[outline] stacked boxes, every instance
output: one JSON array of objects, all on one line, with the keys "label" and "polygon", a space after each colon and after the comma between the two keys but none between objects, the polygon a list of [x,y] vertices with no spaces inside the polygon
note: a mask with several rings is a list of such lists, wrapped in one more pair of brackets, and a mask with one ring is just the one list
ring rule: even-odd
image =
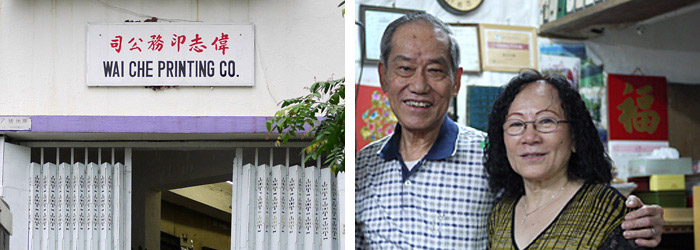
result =
[{"label": "stacked boxes", "polygon": [[691,158],[687,157],[676,159],[638,159],[630,160],[628,170],[629,177],[635,177],[657,175],[688,175],[693,174]]},{"label": "stacked boxes", "polygon": [[685,175],[652,175],[649,179],[649,187],[650,191],[672,191],[685,190]]},{"label": "stacked boxes", "polygon": [[679,159],[638,159],[630,161],[629,173],[631,177],[628,181],[637,183],[638,187],[634,194],[641,198],[644,203],[649,204],[657,204],[663,207],[686,207],[687,203],[685,181],[685,175],[692,174],[691,158],[681,158]]}]

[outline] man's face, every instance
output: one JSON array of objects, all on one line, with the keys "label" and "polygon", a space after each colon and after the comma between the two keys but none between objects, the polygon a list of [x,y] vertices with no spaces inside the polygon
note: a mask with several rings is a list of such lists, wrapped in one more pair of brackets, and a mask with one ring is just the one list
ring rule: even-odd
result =
[{"label": "man's face", "polygon": [[447,34],[434,28],[424,21],[417,21],[402,25],[396,29],[391,42],[391,50],[386,66],[380,63],[379,68],[380,81],[383,92],[388,93],[390,105],[399,122],[403,128],[414,133],[425,133],[439,129],[450,103],[450,99],[458,94],[462,69],[460,68],[455,75],[450,71],[449,38]]}]

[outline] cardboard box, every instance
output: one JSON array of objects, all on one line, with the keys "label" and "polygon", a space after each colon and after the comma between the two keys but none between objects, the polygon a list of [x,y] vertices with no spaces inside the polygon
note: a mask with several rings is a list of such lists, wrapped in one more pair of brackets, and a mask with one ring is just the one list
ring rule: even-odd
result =
[{"label": "cardboard box", "polygon": [[689,175],[693,173],[692,166],[692,162],[690,156],[677,159],[634,159],[629,161],[628,172],[628,177],[636,177],[656,175]]},{"label": "cardboard box", "polygon": [[633,182],[637,184],[637,189],[636,187],[635,191],[649,191],[649,177],[631,177],[633,178],[628,178],[628,182]]},{"label": "cardboard box", "polygon": [[685,175],[652,175],[649,179],[649,191],[668,191],[685,190]]}]

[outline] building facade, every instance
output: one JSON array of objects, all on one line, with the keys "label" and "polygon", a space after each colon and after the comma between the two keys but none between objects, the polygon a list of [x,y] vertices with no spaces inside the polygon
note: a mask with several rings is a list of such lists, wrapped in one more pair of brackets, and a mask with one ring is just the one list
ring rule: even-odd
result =
[{"label": "building facade", "polygon": [[[284,147],[275,147],[265,128],[265,122],[279,110],[279,101],[307,94],[306,87],[315,81],[344,77],[344,20],[339,2],[310,0],[286,1],[24,1],[0,0],[0,125],[0,169],[2,173],[2,197],[9,205],[14,217],[10,247],[29,246],[42,230],[40,244],[61,235],[47,236],[43,212],[32,208],[43,201],[43,195],[61,197],[77,190],[70,188],[78,184],[71,174],[86,173],[84,178],[119,180],[113,183],[103,183],[113,188],[84,189],[86,196],[103,192],[120,208],[112,210],[112,223],[122,223],[118,232],[107,232],[114,243],[119,236],[123,249],[157,249],[161,241],[161,231],[187,239],[183,232],[169,232],[164,226],[178,223],[161,221],[161,201],[174,193],[167,191],[197,185],[232,181],[237,166],[252,164],[318,166],[317,162],[302,162],[301,150],[307,144],[302,140],[293,140]],[[254,44],[246,47],[232,40],[237,30],[225,35],[233,37],[225,53],[245,52],[251,55],[245,59],[229,59],[250,68],[252,75],[245,84],[230,84],[234,80],[218,79],[209,86],[207,77],[197,79],[195,86],[175,76],[145,83],[132,79],[121,85],[93,83],[90,74],[96,72],[107,74],[106,64],[89,65],[92,56],[116,48],[105,43],[103,48],[92,47],[94,26],[104,25],[98,32],[109,32],[126,24],[127,33],[121,43],[122,54],[137,45],[126,40],[141,41],[141,50],[148,50],[148,37],[138,37],[129,32],[148,25],[155,30],[180,25],[199,27],[210,25],[246,25],[254,31],[246,41]],[[43,189],[42,178],[57,177],[59,186],[62,175],[68,188],[55,194]],[[170,60],[167,54],[141,58],[137,55],[124,61]],[[162,46],[171,48],[176,42],[169,31],[163,33]],[[86,209],[102,210],[107,202],[100,196],[91,208],[88,198]],[[211,43],[216,37],[203,38],[209,51],[226,45]],[[181,44],[192,53],[193,36]],[[74,204],[67,198],[57,203],[65,208]],[[78,218],[67,214],[57,224]],[[197,250],[205,246],[200,241],[191,243]],[[216,70],[228,68],[217,61]],[[97,242],[93,245],[111,249],[108,245]],[[230,30],[227,26],[215,32],[225,33]],[[36,179],[39,183],[36,189],[30,181]],[[136,73],[122,68],[122,74]],[[232,231],[230,245],[237,238]],[[235,197],[229,211],[236,208]],[[227,209],[222,205],[215,214]],[[108,42],[117,37],[112,32]],[[202,60],[218,60],[204,56]],[[33,231],[31,223],[39,223]],[[170,199],[170,206],[178,201]]]}]

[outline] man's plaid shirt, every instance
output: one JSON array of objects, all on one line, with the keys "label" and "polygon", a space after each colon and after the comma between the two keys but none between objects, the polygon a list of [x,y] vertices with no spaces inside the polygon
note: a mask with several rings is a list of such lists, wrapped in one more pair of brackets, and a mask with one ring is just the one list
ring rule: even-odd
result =
[{"label": "man's plaid shirt", "polygon": [[488,187],[487,174],[483,166],[483,145],[486,135],[478,130],[458,125],[446,117],[436,141],[426,156],[409,172],[399,154],[398,145],[400,134],[400,126],[396,127],[396,132],[363,148],[357,155],[356,170],[356,219],[357,227],[355,244],[358,249],[485,249],[488,237],[487,230],[487,220],[494,202],[494,196]]}]

